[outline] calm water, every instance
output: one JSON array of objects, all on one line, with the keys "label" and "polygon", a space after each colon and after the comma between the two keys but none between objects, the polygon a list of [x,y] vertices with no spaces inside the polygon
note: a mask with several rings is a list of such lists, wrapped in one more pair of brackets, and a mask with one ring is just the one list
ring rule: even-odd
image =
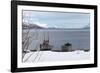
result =
[{"label": "calm water", "polygon": [[[52,50],[53,49],[61,50],[61,46],[68,42],[72,44],[72,49],[90,49],[90,30],[88,29],[72,30],[62,30],[58,29],[60,30],[54,29],[55,30],[51,29],[53,30],[49,29],[38,29],[34,30],[36,29],[31,29],[29,35],[31,36],[30,40],[30,44],[29,49],[32,49],[30,50],[34,49],[39,48],[39,45],[42,44],[44,39],[47,40],[49,39],[49,44],[53,46]],[[24,33],[28,32],[26,31],[28,30],[23,30]],[[24,39],[24,34],[23,37]]]}]

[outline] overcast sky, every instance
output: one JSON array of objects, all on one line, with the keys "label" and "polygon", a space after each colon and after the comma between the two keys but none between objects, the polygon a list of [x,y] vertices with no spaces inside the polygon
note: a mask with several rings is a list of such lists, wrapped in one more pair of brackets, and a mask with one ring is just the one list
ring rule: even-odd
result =
[{"label": "overcast sky", "polygon": [[84,13],[80,13],[68,12],[48,12],[44,11],[46,12],[40,11],[23,11],[23,21],[25,22],[34,23],[44,27],[49,27],[64,28],[82,28],[88,25],[89,25],[90,19],[90,14],[86,13],[88,14]]}]

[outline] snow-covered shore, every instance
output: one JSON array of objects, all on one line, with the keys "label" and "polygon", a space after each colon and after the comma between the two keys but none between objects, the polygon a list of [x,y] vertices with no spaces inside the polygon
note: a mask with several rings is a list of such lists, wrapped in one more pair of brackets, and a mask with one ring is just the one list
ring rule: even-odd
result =
[{"label": "snow-covered shore", "polygon": [[31,63],[34,62],[32,63],[37,62],[42,62],[55,61],[64,61],[77,60],[86,60],[90,59],[90,52],[79,51],[67,52],[60,52],[46,51],[41,51],[39,52],[30,52],[26,54],[23,60],[23,62],[27,62]]}]

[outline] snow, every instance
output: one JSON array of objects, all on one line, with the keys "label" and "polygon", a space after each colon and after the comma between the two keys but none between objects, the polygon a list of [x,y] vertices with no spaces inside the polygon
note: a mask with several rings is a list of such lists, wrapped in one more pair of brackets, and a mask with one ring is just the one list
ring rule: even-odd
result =
[{"label": "snow", "polygon": [[53,61],[63,61],[76,60],[88,60],[90,57],[90,52],[79,51],[67,52],[60,52],[46,51],[41,51],[39,52],[30,52],[26,54],[23,60],[23,62],[27,62],[31,63],[38,62],[47,62],[50,61],[48,62]]},{"label": "snow", "polygon": [[35,24],[41,27],[48,28],[48,24],[38,22],[34,22]]}]

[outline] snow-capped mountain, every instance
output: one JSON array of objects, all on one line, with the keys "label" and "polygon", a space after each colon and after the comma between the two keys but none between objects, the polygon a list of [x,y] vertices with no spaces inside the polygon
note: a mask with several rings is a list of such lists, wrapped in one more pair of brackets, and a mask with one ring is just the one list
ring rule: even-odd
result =
[{"label": "snow-capped mountain", "polygon": [[44,29],[45,27],[40,26],[36,24],[31,24],[33,23],[29,24],[23,23],[22,26],[24,29],[30,28],[35,29]]}]

